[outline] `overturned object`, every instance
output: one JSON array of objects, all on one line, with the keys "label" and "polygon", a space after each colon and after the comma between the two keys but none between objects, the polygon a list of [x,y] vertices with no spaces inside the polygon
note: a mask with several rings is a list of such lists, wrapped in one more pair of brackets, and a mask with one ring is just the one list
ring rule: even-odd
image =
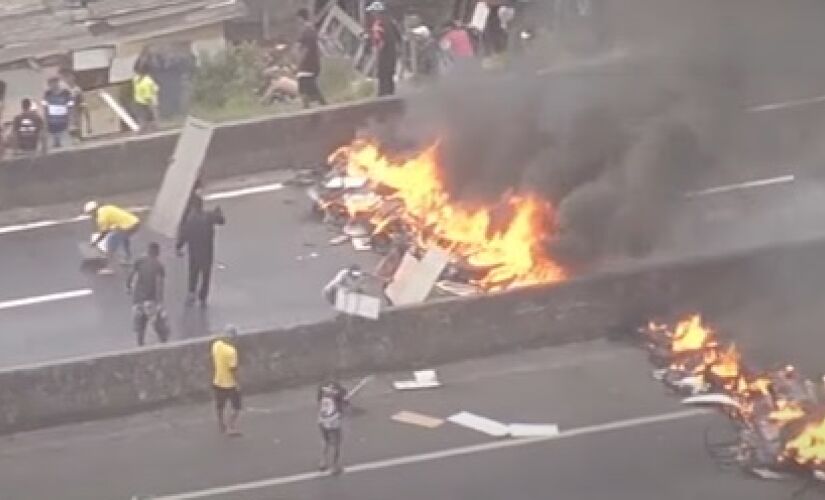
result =
[{"label": "overturned object", "polygon": [[437,374],[435,370],[423,370],[414,372],[414,380],[398,381],[393,382],[394,388],[398,390],[412,390],[436,388],[441,387],[441,384],[437,377]]}]

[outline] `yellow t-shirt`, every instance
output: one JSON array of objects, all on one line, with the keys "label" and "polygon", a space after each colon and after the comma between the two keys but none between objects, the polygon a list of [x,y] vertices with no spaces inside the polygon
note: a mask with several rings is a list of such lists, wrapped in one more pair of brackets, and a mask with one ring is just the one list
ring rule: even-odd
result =
[{"label": "yellow t-shirt", "polygon": [[156,105],[157,101],[159,88],[158,86],[151,76],[147,75],[135,76],[133,79],[133,84],[134,100],[137,104],[144,105]]},{"label": "yellow t-shirt", "polygon": [[234,369],[237,368],[237,351],[235,347],[228,343],[221,340],[216,340],[212,345],[212,357],[214,369],[214,376],[213,383],[216,387],[229,389],[236,387],[237,384],[234,373]]},{"label": "yellow t-shirt", "polygon": [[127,211],[113,205],[104,205],[99,208],[97,212],[97,226],[100,231],[125,230],[132,229],[139,221],[138,217]]}]

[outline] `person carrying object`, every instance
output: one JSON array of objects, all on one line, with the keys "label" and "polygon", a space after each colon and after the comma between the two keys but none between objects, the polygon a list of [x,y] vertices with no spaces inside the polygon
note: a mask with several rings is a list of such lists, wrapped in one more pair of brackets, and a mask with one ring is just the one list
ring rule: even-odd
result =
[{"label": "person carrying object", "polygon": [[343,470],[340,465],[340,449],[342,438],[342,429],[343,409],[347,399],[347,390],[335,380],[327,380],[319,386],[317,393],[318,411],[318,423],[322,441],[321,461],[318,469],[322,471],[330,470],[333,475],[339,475]]},{"label": "person carrying object", "polygon": [[321,70],[321,52],[318,39],[318,34],[311,17],[309,10],[304,7],[297,11],[297,16],[301,23],[301,34],[296,49],[299,62],[297,74],[298,89],[303,101],[304,108],[309,108],[312,102],[316,102],[322,105],[326,105],[326,101],[318,85],[318,80]]},{"label": "person carrying object", "polygon": [[165,269],[160,260],[160,247],[155,241],[148,245],[147,254],[136,261],[127,281],[127,290],[133,297],[133,324],[137,339],[138,346],[144,346],[147,325],[151,321],[160,342],[164,343],[168,341],[170,333],[167,316],[163,306],[165,277]]},{"label": "person carrying object", "polygon": [[378,96],[386,96],[395,94],[395,78],[399,47],[402,41],[400,29],[395,22],[388,14],[384,3],[380,1],[373,1],[366,10],[371,19],[367,36],[371,43],[372,48],[376,56],[376,74],[378,82]]},{"label": "person carrying object", "polygon": [[[110,260],[121,246],[124,254],[122,262],[125,266],[132,260],[130,239],[140,228],[140,219],[132,213],[124,209],[111,204],[100,205],[97,201],[88,201],[84,207],[84,214],[90,216],[97,233],[91,242],[92,246],[96,246],[106,238],[106,254]],[[112,274],[111,268],[107,265],[99,274]]]},{"label": "person carrying object", "polygon": [[194,305],[196,290],[201,307],[206,307],[214,258],[215,226],[224,225],[226,221],[220,207],[210,211],[205,211],[201,203],[194,203],[191,208],[191,212],[183,224],[176,246],[177,253],[181,257],[184,246],[188,248],[188,259],[189,265],[187,305]]}]

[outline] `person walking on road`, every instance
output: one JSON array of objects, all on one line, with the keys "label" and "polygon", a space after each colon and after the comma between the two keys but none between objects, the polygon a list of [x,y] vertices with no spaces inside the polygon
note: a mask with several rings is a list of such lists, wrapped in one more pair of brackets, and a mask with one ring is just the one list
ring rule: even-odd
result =
[{"label": "person walking on road", "polygon": [[[227,326],[222,334],[212,343],[211,352],[214,372],[213,383],[219,432],[231,436],[238,436],[242,434],[237,430],[236,425],[241,409],[241,394],[237,379],[238,359],[237,351],[235,344],[238,334],[237,329],[233,326]],[[232,406],[232,412],[227,423],[225,419],[225,408],[228,401]]]},{"label": "person walking on road", "polygon": [[190,207],[191,212],[183,223],[176,246],[178,256],[182,255],[183,248],[188,246],[188,253],[189,269],[187,305],[195,304],[196,294],[201,307],[205,307],[207,303],[214,257],[215,226],[225,225],[225,219],[219,206],[211,211],[205,211],[201,203],[195,203]]},{"label": "person walking on road", "polygon": [[339,475],[343,470],[340,464],[340,450],[342,438],[342,425],[343,409],[347,399],[347,391],[342,385],[333,380],[328,380],[319,386],[317,394],[317,400],[319,408],[318,422],[322,440],[322,456],[319,466],[320,471],[330,470],[333,475]]},{"label": "person walking on road", "polygon": [[160,261],[160,246],[155,241],[148,245],[147,254],[136,261],[127,281],[127,290],[133,297],[133,324],[139,346],[143,346],[145,342],[145,335],[148,323],[151,321],[160,342],[164,343],[168,341],[170,333],[167,316],[163,306],[165,274],[164,266]]},{"label": "person walking on road", "polygon": [[316,102],[323,106],[327,104],[318,84],[318,80],[321,70],[321,54],[317,32],[308,9],[302,8],[297,11],[297,16],[302,25],[300,38],[297,45],[298,67],[297,72],[298,90],[303,102],[304,108],[309,108],[312,102]]},{"label": "person walking on road", "polygon": [[[95,247],[106,238],[106,252],[108,259],[112,258],[121,246],[124,253],[122,262],[125,266],[131,262],[131,237],[140,229],[140,219],[129,211],[111,204],[101,205],[95,201],[88,201],[84,207],[84,213],[90,216],[98,234],[92,239],[91,245]],[[98,273],[102,274],[113,274],[112,268],[108,265]]]}]

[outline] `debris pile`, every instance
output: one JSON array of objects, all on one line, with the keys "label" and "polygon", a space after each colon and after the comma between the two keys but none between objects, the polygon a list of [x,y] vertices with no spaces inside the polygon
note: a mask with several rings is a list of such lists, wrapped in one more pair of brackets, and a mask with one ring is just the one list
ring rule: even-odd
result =
[{"label": "debris pile", "polygon": [[721,341],[714,330],[704,323],[699,314],[678,321],[675,326],[651,323],[641,330],[650,359],[656,367],[652,375],[678,394],[689,397],[683,400],[684,404],[713,407],[723,412],[736,430],[736,440],[729,445],[727,458],[762,478],[782,478],[796,474],[818,479],[825,479],[825,385],[807,380],[791,365],[772,371],[761,371],[748,367],[734,344]]},{"label": "debris pile", "polygon": [[[444,184],[438,158],[438,143],[406,157],[395,158],[385,153],[374,140],[359,139],[333,153],[329,159],[329,170],[317,178],[308,191],[314,207],[327,223],[342,232],[329,243],[339,245],[349,240],[358,251],[370,249],[388,255],[396,254],[389,268],[399,265],[405,252],[421,259],[428,250],[438,249],[449,253],[449,262],[439,277],[440,288],[449,293],[462,295],[498,291],[534,284],[557,282],[566,278],[565,271],[546,253],[547,241],[555,230],[553,209],[546,201],[531,193],[512,193],[505,196],[494,206],[478,206],[453,199]],[[392,276],[395,269],[384,269],[383,273]]]}]

